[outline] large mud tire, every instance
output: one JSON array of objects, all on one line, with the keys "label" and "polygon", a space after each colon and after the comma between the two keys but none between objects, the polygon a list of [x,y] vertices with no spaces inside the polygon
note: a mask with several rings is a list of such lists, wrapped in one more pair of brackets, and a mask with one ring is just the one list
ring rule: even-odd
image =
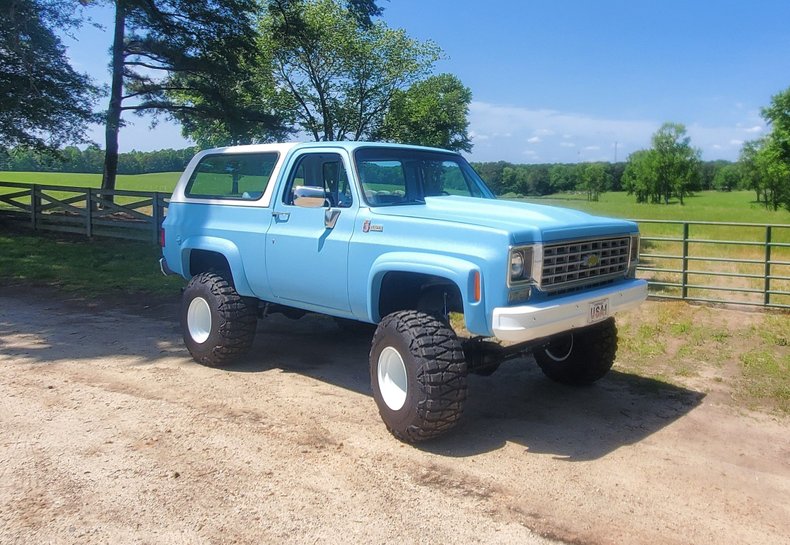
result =
[{"label": "large mud tire", "polygon": [[241,297],[225,278],[215,273],[202,273],[193,277],[185,289],[182,297],[181,320],[184,341],[192,357],[199,363],[213,367],[219,367],[229,365],[247,353],[252,345],[257,324],[257,310],[253,300]]},{"label": "large mud tire", "polygon": [[614,319],[610,318],[605,321],[565,335],[558,336],[546,346],[535,350],[534,357],[545,375],[556,382],[573,385],[585,385],[593,383],[607,374],[613,365],[617,350],[617,330]]},{"label": "large mud tire", "polygon": [[399,311],[385,317],[379,324],[373,339],[370,355],[370,369],[373,394],[382,419],[391,433],[402,441],[412,443],[437,437],[454,427],[460,419],[467,394],[467,368],[461,344],[453,331],[439,319],[417,311]]}]

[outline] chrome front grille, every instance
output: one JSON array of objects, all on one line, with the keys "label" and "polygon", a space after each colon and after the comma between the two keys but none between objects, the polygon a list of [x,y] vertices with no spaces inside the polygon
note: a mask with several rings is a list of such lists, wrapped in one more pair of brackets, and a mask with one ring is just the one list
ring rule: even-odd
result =
[{"label": "chrome front grille", "polygon": [[620,237],[555,244],[546,244],[543,249],[543,262],[540,288],[548,293],[597,283],[612,278],[625,275],[628,268],[630,237]]}]

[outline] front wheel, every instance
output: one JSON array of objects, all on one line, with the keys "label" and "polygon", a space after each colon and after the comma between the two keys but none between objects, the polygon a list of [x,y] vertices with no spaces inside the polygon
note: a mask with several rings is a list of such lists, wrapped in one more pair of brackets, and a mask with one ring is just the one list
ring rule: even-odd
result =
[{"label": "front wheel", "polygon": [[446,432],[456,425],[462,413],[467,393],[467,368],[462,347],[455,334],[448,326],[434,317],[417,311],[399,311],[385,317],[379,324],[373,339],[370,355],[370,369],[373,394],[382,419],[392,434],[400,440],[412,443],[436,437]]},{"label": "front wheel", "polygon": [[256,306],[251,301],[240,296],[232,285],[222,276],[212,273],[201,273],[192,278],[183,293],[181,313],[181,322],[185,344],[195,360],[204,365],[215,367],[227,365],[247,353],[253,343],[257,322]]},{"label": "front wheel", "polygon": [[584,385],[593,383],[607,374],[613,365],[617,349],[617,329],[613,317],[605,321],[579,330],[555,337],[545,346],[534,351],[533,355],[544,374],[551,379],[559,383],[575,385]]}]

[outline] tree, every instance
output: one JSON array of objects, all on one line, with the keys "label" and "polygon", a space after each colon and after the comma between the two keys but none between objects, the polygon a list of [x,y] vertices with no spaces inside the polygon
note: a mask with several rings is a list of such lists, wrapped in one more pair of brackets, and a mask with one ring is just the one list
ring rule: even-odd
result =
[{"label": "tree", "polygon": [[673,196],[677,197],[681,204],[698,181],[700,165],[700,151],[692,147],[684,125],[675,123],[664,123],[652,138],[653,147],[649,150],[641,150],[630,155],[623,175],[622,184],[629,194],[635,194],[638,202],[669,203]]},{"label": "tree", "polygon": [[0,5],[0,148],[20,146],[42,150],[54,151],[64,144],[86,142],[85,131],[88,123],[94,120],[92,105],[99,92],[88,77],[75,71],[70,65],[63,45],[53,30],[57,28],[70,28],[78,22],[72,15],[74,8],[73,4],[54,0],[7,0]]},{"label": "tree", "polygon": [[122,124],[121,115],[123,111],[164,113],[180,120],[191,119],[223,120],[241,118],[246,112],[257,122],[277,130],[283,129],[276,116],[262,113],[259,103],[249,113],[244,108],[245,104],[226,99],[217,89],[232,86],[245,61],[254,55],[256,34],[254,15],[259,6],[255,0],[215,0],[211,2],[195,2],[188,0],[114,0],[115,14],[111,63],[112,79],[109,106],[106,116],[106,150],[102,189],[114,189],[118,165],[118,132]]},{"label": "tree", "polygon": [[550,167],[549,172],[549,181],[552,192],[573,191],[581,184],[581,172],[582,166],[575,164],[555,164]]},{"label": "tree", "polygon": [[649,201],[656,202],[660,202],[657,173],[655,165],[657,159],[655,150],[640,150],[633,153],[629,156],[625,170],[623,174],[623,186],[629,195],[634,194],[638,203],[645,203]]},{"label": "tree", "polygon": [[779,160],[790,165],[790,87],[788,89],[772,97],[771,104],[761,111],[762,116],[771,127],[771,144]]},{"label": "tree", "polygon": [[471,90],[452,74],[441,74],[416,83],[404,92],[396,89],[382,126],[375,138],[402,143],[423,145],[453,150],[471,152],[472,144],[468,134],[468,111],[472,96]]},{"label": "tree", "polygon": [[609,183],[611,178],[606,169],[605,163],[590,163],[583,168],[582,175],[582,184],[587,193],[588,201],[599,201],[599,195],[605,191]]},{"label": "tree", "polygon": [[712,185],[719,191],[731,191],[739,186],[741,178],[740,171],[737,165],[732,164],[721,167],[717,170],[713,179]]},{"label": "tree", "polygon": [[766,205],[770,204],[776,210],[780,204],[790,211],[790,87],[788,89],[772,97],[771,104],[762,110],[762,115],[771,128],[771,133],[764,138],[763,145],[756,155],[758,170],[763,177],[766,190]]},{"label": "tree", "polygon": [[742,150],[740,164],[741,171],[750,188],[756,191],[758,203],[762,200],[766,208],[776,210],[783,205],[790,210],[790,164],[782,160],[782,152],[781,145],[775,141],[772,133],[756,141],[747,142]]},{"label": "tree", "polygon": [[439,56],[439,48],[431,42],[423,43],[409,38],[403,30],[392,30],[379,20],[366,25],[348,9],[335,0],[292,0],[288,2],[270,2],[268,11],[261,24],[260,45],[266,55],[274,61],[276,86],[285,90],[288,100],[287,111],[296,124],[316,140],[358,140],[369,136],[379,127],[396,91],[407,88],[425,76]]},{"label": "tree", "polygon": [[257,52],[250,59],[232,57],[238,52],[218,52],[215,58],[227,58],[225,72],[233,74],[231,78],[217,78],[215,74],[187,71],[173,73],[167,81],[171,88],[165,95],[180,108],[169,111],[170,115],[181,124],[182,134],[194,140],[201,148],[280,141],[293,132],[286,124],[286,119],[282,114],[282,96],[275,87],[270,63]]},{"label": "tree", "polygon": [[699,150],[692,148],[684,125],[676,123],[666,123],[652,136],[653,149],[655,153],[655,165],[658,185],[657,191],[667,205],[672,195],[677,196],[683,205],[685,195],[690,192],[689,188],[697,177],[700,161],[700,154]]}]

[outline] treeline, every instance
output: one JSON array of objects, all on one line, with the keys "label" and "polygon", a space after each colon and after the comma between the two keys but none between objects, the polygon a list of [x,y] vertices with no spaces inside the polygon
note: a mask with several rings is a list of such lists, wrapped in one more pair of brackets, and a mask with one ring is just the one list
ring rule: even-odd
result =
[{"label": "treeline", "polygon": [[[495,162],[473,162],[472,165],[497,195],[542,196],[562,192],[586,192],[592,201],[598,194],[610,191],[623,191],[628,189],[628,183],[624,176],[628,162],[610,163],[520,164],[499,161]],[[91,173],[102,174],[105,151],[96,146],[90,146],[82,150],[71,145],[55,154],[20,148],[0,151],[0,170],[7,171]],[[160,172],[181,172],[198,149],[193,147],[175,150],[167,149],[147,152],[135,151],[119,154],[119,174],[142,174]],[[720,160],[700,163],[698,173],[689,187],[690,191],[754,189],[754,180],[735,163]]]},{"label": "treeline", "polygon": [[[105,151],[96,146],[90,146],[82,150],[74,146],[60,150],[55,154],[37,151],[33,149],[15,148],[8,150],[0,149],[0,170],[10,171],[62,172],[102,174],[105,158]],[[118,174],[142,174],[160,172],[181,172],[198,149],[191,147],[177,150],[167,149],[147,152],[135,151],[119,154]]]},{"label": "treeline", "polygon": [[[497,162],[476,162],[471,164],[497,195],[507,194],[541,196],[561,192],[586,192],[593,201],[596,193],[626,190],[624,175],[627,163],[623,162],[613,163],[535,164],[515,164],[503,161]],[[713,190],[750,189],[749,180],[734,170],[734,163],[723,160],[700,162],[698,174],[689,185],[690,191]]]}]

